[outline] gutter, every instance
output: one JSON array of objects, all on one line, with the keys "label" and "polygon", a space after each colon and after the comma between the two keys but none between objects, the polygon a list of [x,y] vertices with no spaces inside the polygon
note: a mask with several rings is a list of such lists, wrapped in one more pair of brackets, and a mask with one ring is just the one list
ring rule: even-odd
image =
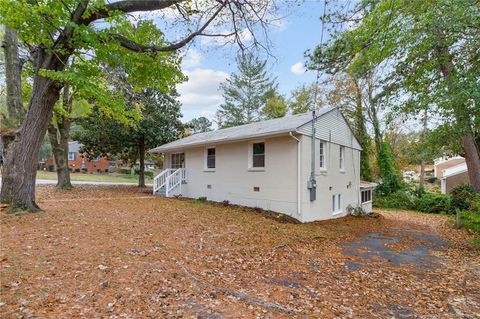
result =
[{"label": "gutter", "polygon": [[301,207],[302,209],[301,202],[301,143],[300,139],[299,139],[295,136],[294,136],[292,132],[289,132],[289,136],[296,140],[297,142],[297,214],[300,220],[302,220],[302,214]]}]

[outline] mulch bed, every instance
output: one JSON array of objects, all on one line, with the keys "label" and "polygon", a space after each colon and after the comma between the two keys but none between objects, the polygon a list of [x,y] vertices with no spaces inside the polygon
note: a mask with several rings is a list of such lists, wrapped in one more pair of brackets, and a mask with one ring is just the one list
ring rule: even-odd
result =
[{"label": "mulch bed", "polygon": [[[466,245],[467,233],[445,226],[446,217],[405,212],[380,212],[381,218],[350,217],[306,224],[278,221],[278,215],[235,206],[149,196],[149,190],[139,190],[133,187],[99,187],[83,185],[72,191],[58,190],[51,186],[40,186],[37,192],[38,201],[44,212],[16,216],[2,211],[0,215],[0,280],[1,288],[0,317],[81,318],[305,318],[407,318],[428,317],[433,318],[480,317],[480,263],[479,252]],[[362,254],[352,255],[346,252],[344,243],[354,243],[372,233],[401,239],[389,245],[393,252],[411,251],[417,245],[427,245],[425,238],[442,241],[447,245],[432,246],[431,253],[439,264],[435,267],[421,267],[413,263],[395,264],[379,255],[367,260]],[[431,237],[412,236],[423,232]]]}]

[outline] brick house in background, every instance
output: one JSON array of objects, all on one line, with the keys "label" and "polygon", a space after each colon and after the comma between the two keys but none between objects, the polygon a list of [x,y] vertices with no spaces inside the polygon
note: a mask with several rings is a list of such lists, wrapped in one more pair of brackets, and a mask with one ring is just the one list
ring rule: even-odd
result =
[{"label": "brick house in background", "polygon": [[[68,166],[73,172],[78,171],[85,171],[89,173],[104,172],[109,169],[110,166],[108,158],[100,156],[93,160],[89,160],[83,155],[79,151],[82,145],[75,141],[70,141],[69,143]],[[52,155],[45,163],[45,167],[50,171],[52,166],[54,171],[56,169],[54,160]]]}]

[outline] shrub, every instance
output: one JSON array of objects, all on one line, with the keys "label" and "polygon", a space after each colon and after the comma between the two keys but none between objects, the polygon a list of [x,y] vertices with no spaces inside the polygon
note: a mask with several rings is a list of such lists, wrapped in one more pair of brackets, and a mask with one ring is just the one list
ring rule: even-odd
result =
[{"label": "shrub", "polygon": [[434,194],[426,193],[417,199],[416,203],[416,207],[410,208],[418,211],[428,213],[433,213],[437,214],[442,213],[446,213],[450,212],[451,208],[451,201],[450,196],[442,194]]},{"label": "shrub", "polygon": [[80,171],[80,168],[76,168],[75,171],[77,173],[81,172]]},{"label": "shrub", "polygon": [[145,171],[144,173],[146,177],[148,177],[153,178],[154,174],[154,172],[152,171]]},{"label": "shrub", "polygon": [[473,232],[480,233],[480,213],[476,212],[466,211],[462,211],[458,214],[460,215],[460,221],[461,227]]},{"label": "shrub", "polygon": [[105,173],[108,173],[109,171],[108,167],[107,169],[104,170]]},{"label": "shrub", "polygon": [[466,184],[462,184],[453,188],[450,194],[452,199],[452,209],[466,210],[473,209],[476,204],[476,195],[472,187]]},{"label": "shrub", "polygon": [[54,170],[54,165],[48,165],[47,169],[49,172],[53,172]]},{"label": "shrub", "polygon": [[87,172],[87,168],[86,167],[82,167],[84,168],[81,168],[82,173],[86,173]]}]

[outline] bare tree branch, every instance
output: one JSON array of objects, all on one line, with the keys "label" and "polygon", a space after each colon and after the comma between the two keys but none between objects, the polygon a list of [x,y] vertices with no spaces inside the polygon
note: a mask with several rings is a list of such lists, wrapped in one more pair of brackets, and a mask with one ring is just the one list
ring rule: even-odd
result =
[{"label": "bare tree branch", "polygon": [[224,1],[206,22],[196,31],[191,33],[183,39],[177,42],[163,47],[159,46],[148,46],[137,43],[122,36],[117,34],[109,35],[114,39],[123,47],[136,52],[162,52],[173,51],[183,47],[191,41],[197,36],[204,35],[203,32],[218,15],[226,5]]}]

